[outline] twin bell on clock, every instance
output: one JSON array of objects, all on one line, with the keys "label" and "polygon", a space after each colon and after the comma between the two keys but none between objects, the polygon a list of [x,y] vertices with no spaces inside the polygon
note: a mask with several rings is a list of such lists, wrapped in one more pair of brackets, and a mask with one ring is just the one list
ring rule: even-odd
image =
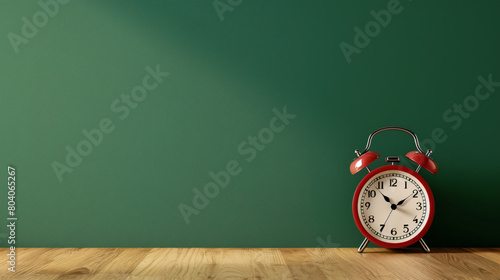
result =
[{"label": "twin bell on clock", "polygon": [[[352,208],[354,219],[358,228],[365,237],[357,252],[362,253],[370,241],[380,246],[388,248],[401,248],[419,242],[426,252],[431,251],[422,238],[430,228],[434,215],[434,199],[429,185],[418,172],[423,168],[436,175],[438,169],[437,165],[429,156],[432,152],[431,150],[423,151],[420,146],[416,134],[407,129],[399,127],[386,127],[377,130],[369,135],[366,147],[363,152],[356,150],[357,158],[350,164],[350,171],[353,175],[366,168],[368,173],[361,181],[357,187],[354,195]],[[369,150],[374,135],[387,130],[394,130],[408,133],[413,137],[417,150],[408,152],[405,156],[419,165],[415,170],[398,164],[401,158],[395,156],[386,157],[387,165],[372,170],[367,166],[380,157],[379,153]]]}]

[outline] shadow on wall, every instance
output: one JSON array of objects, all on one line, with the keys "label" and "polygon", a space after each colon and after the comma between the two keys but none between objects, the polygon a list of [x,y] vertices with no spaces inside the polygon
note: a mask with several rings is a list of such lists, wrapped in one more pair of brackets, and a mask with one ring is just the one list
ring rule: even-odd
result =
[{"label": "shadow on wall", "polygon": [[[485,184],[486,180],[478,186],[473,176],[464,178],[458,174],[467,174],[470,171],[454,170],[457,175],[455,180],[449,181],[433,180],[431,189],[432,188],[436,204],[436,211],[433,224],[426,236],[426,240],[430,246],[449,247],[492,247],[498,238],[498,233],[500,230],[500,224],[497,222],[499,213],[497,200],[498,196],[490,194],[486,195],[480,190],[485,189],[492,190],[497,187],[493,183]],[[470,237],[479,235],[483,237],[479,239]],[[445,176],[449,178],[452,176]]]}]

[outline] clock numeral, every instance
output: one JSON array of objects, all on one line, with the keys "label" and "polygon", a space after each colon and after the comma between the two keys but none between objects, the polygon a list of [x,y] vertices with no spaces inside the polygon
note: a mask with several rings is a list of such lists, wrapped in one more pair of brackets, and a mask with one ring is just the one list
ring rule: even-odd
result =
[{"label": "clock numeral", "polygon": [[377,189],[384,189],[383,184],[384,183],[379,181],[377,187]]},{"label": "clock numeral", "polygon": [[393,187],[397,187],[397,179],[390,179],[390,185],[388,186]]},{"label": "clock numeral", "polygon": [[422,203],[421,202],[417,202],[417,206],[416,210],[422,210]]},{"label": "clock numeral", "polygon": [[418,192],[415,188],[413,191],[413,198],[418,198]]},{"label": "clock numeral", "polygon": [[385,226],[385,224],[380,224],[381,227],[380,232],[382,233],[383,230]]},{"label": "clock numeral", "polygon": [[371,223],[375,222],[374,221],[374,216],[372,215],[370,215],[368,221]]},{"label": "clock numeral", "polygon": [[369,203],[371,202],[366,202],[365,205],[367,211],[369,209],[371,204]]},{"label": "clock numeral", "polygon": [[405,181],[405,189],[407,189],[407,181]]},{"label": "clock numeral", "polygon": [[392,228],[391,231],[391,235],[396,235],[397,233],[396,228]]},{"label": "clock numeral", "polygon": [[416,215],[413,220],[415,223],[418,223],[418,220]]},{"label": "clock numeral", "polygon": [[409,231],[408,224],[404,224],[403,233],[408,233]]},{"label": "clock numeral", "polygon": [[376,196],[376,191],[374,190],[369,190],[368,193],[368,197],[371,198]]}]

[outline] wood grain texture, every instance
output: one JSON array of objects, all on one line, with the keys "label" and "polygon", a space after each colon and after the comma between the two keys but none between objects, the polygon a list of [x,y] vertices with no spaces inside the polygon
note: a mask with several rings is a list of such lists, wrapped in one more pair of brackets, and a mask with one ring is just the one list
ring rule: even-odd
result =
[{"label": "wood grain texture", "polygon": [[[276,279],[280,280],[291,279],[418,279],[500,279],[500,249],[492,248],[448,249],[435,249],[430,253],[424,253],[418,248],[392,250],[380,248],[369,248],[362,254],[357,253],[355,248],[286,248],[279,249],[267,248],[252,249],[248,248],[68,248],[18,248],[16,252],[16,273],[7,271],[7,263],[3,261],[0,269],[0,279],[179,279]],[[8,253],[7,248],[1,248],[0,255],[4,256]]]}]

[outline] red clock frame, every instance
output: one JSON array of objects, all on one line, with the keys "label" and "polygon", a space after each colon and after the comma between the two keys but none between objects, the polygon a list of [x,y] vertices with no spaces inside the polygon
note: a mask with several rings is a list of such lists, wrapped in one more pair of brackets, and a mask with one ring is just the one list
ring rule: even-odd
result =
[{"label": "red clock frame", "polygon": [[[399,248],[408,246],[414,244],[426,234],[430,227],[434,218],[435,206],[432,192],[429,186],[422,176],[413,170],[407,167],[399,165],[386,165],[376,169],[367,174],[358,185],[353,198],[353,205],[352,207],[354,219],[358,228],[363,235],[372,242],[382,247],[391,248]],[[363,223],[359,218],[358,207],[358,201],[363,187],[367,182],[378,174],[385,171],[389,171],[390,170],[399,170],[410,174],[416,178],[421,182],[422,186],[426,191],[428,196],[428,206],[429,216],[422,230],[416,235],[409,240],[401,243],[389,243],[375,238],[364,228]]]}]

